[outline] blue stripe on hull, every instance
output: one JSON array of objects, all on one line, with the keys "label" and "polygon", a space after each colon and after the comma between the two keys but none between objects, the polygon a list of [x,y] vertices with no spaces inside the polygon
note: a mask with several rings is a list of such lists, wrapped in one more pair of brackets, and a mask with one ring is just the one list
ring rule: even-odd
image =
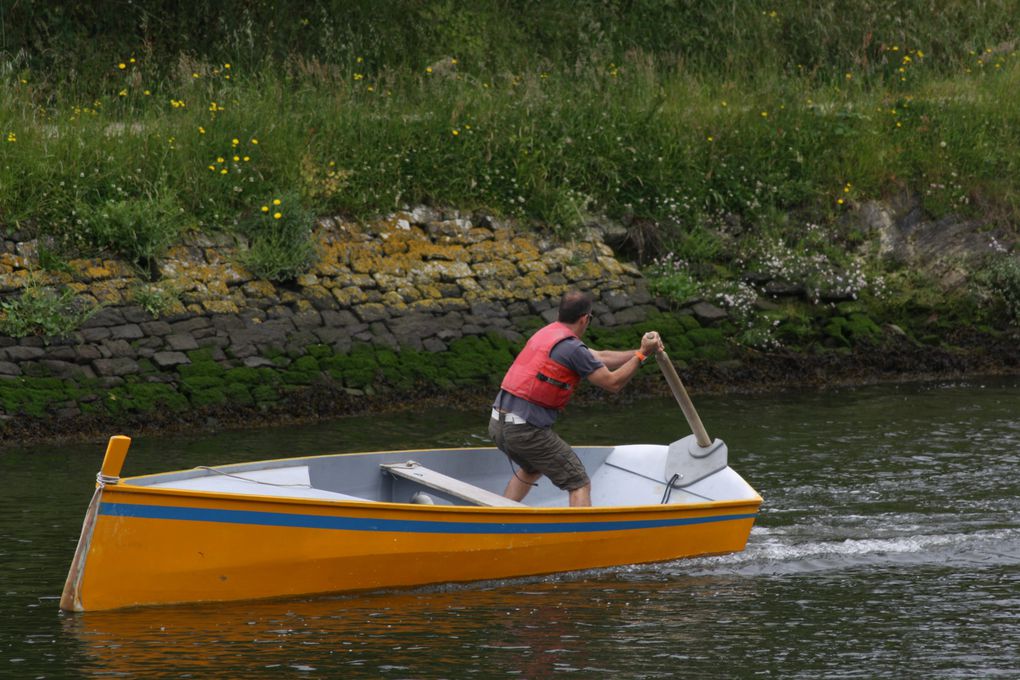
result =
[{"label": "blue stripe on hull", "polygon": [[283,513],[115,503],[102,503],[98,514],[107,516],[223,523],[282,527],[361,531],[455,534],[528,534],[596,532],[658,528],[751,519],[757,517],[754,513],[685,518],[581,522],[517,523],[404,520],[326,516]]}]

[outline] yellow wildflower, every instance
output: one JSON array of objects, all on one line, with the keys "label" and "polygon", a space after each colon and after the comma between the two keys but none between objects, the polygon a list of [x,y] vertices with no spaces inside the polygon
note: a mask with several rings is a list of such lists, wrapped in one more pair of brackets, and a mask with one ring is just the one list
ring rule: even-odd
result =
[{"label": "yellow wildflower", "polygon": [[278,206],[281,205],[281,199],[277,198],[276,200],[275,198],[272,202],[274,206]]},{"label": "yellow wildflower", "polygon": [[203,134],[202,135],[206,134],[206,130],[201,126],[199,126],[198,129],[199,134]]},{"label": "yellow wildflower", "polygon": [[125,97],[129,94],[127,89],[123,89],[118,92],[118,96]]},{"label": "yellow wildflower", "polygon": [[126,64],[122,62],[120,63],[118,63],[118,69],[122,70],[126,69]]},{"label": "yellow wildflower", "polygon": [[268,213],[270,209],[269,206],[265,205],[261,206],[261,211],[264,213]]},{"label": "yellow wildflower", "polygon": [[275,219],[279,219],[282,217],[282,213],[280,212],[276,212],[273,214],[273,218]]}]

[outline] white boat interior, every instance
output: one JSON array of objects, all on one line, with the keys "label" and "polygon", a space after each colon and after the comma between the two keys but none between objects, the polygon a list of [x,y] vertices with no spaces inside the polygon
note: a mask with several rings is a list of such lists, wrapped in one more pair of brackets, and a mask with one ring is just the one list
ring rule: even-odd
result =
[{"label": "white boat interior", "polygon": [[[515,469],[506,455],[494,447],[328,455],[209,467],[124,479],[121,483],[154,488],[346,502],[379,502],[502,507],[560,507],[568,505],[568,496],[543,477],[520,504],[502,497],[502,492]],[[755,490],[727,465],[726,445],[717,439],[708,447],[699,447],[692,435],[667,446],[644,444],[609,447],[575,447],[591,479],[593,506],[608,507],[703,503],[717,501],[759,500]]]}]

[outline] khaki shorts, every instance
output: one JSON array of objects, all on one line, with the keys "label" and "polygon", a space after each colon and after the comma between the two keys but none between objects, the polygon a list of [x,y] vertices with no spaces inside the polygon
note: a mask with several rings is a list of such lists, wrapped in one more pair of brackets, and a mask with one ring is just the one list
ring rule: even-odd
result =
[{"label": "khaki shorts", "polygon": [[489,435],[501,450],[526,472],[531,474],[538,473],[544,475],[558,488],[569,492],[587,486],[590,481],[582,463],[571,447],[549,428],[541,428],[526,424],[502,423],[492,417],[489,424]]}]

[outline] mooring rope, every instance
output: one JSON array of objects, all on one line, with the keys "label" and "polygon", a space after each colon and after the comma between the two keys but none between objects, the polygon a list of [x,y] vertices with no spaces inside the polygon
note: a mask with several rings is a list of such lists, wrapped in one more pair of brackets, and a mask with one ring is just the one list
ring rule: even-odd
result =
[{"label": "mooring rope", "polygon": [[301,483],[289,484],[277,483],[247,478],[236,474],[228,473],[222,471],[208,466],[196,466],[196,469],[205,470],[220,475],[233,478],[252,483],[278,487],[284,487],[313,488],[311,484]]},{"label": "mooring rope", "polygon": [[117,476],[106,475],[100,470],[97,474],[96,479],[99,489],[103,489],[107,485],[115,485],[119,483],[121,477]]}]

